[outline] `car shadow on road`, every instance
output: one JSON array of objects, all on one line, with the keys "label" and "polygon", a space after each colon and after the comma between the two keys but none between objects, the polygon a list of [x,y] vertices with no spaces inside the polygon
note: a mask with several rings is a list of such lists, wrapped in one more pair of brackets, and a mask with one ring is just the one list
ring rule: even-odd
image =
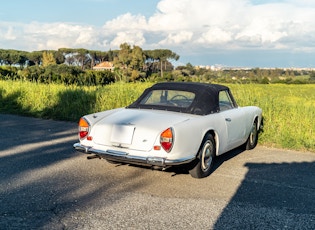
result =
[{"label": "car shadow on road", "polygon": [[213,171],[217,170],[223,163],[230,160],[240,154],[246,151],[243,147],[238,147],[228,152],[216,157],[215,160],[213,167]]},{"label": "car shadow on road", "polygon": [[249,169],[240,186],[233,197],[223,211],[215,224],[214,229],[315,229],[315,162],[302,162],[300,163],[295,162],[291,163],[246,163],[245,166]]},{"label": "car shadow on road", "polygon": [[[216,157],[215,158],[212,169],[212,173],[218,169],[223,163],[230,160],[245,151],[242,147],[238,147],[240,148],[236,148],[228,152]],[[166,169],[165,171],[173,174],[171,175],[174,176],[182,174],[189,174],[189,170],[190,166],[189,163],[186,167],[180,166],[174,166]]]}]

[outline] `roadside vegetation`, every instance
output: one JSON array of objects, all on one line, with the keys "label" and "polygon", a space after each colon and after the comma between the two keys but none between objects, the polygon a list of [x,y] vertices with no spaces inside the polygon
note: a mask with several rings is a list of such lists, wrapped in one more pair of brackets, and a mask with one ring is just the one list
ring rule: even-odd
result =
[{"label": "roadside vegetation", "polygon": [[[274,83],[295,84],[302,84],[315,83],[315,71],[312,69],[281,69],[276,68],[272,69],[250,68],[230,68],[214,66],[194,66],[188,63],[186,65],[174,67],[172,62],[179,60],[180,56],[172,51],[167,49],[143,50],[138,46],[131,46],[126,43],[120,45],[120,50],[101,51],[97,51],[82,49],[72,49],[62,48],[58,50],[47,50],[30,52],[15,50],[8,50],[0,49],[0,79],[5,80],[20,80],[41,83],[55,83],[68,85],[89,86],[101,86],[120,81],[127,82],[135,82],[180,81],[195,81],[248,84],[246,83],[272,84]],[[98,71],[93,69],[95,65],[109,61],[114,67],[114,69]]]},{"label": "roadside vegetation", "polygon": [[[127,83],[119,82],[104,86],[83,86],[56,84],[47,84],[22,81],[8,81],[0,80],[0,113],[9,113],[51,119],[77,121],[83,115],[124,106],[128,105],[132,102],[142,93],[144,89],[154,84],[150,82]],[[313,120],[315,116],[315,85],[309,84],[295,85],[273,84],[225,84],[230,87],[239,105],[239,106],[254,105],[261,107],[263,109],[264,123],[264,129],[260,136],[259,143],[268,146],[298,150],[306,150],[315,152],[315,124]]]},{"label": "roadside vegetation", "polygon": [[[126,43],[120,45],[120,50],[111,50],[107,52],[86,50],[87,49],[71,49],[63,48],[56,51],[48,50],[30,52],[0,49],[0,113],[6,113],[30,116],[49,119],[76,121],[83,115],[129,105],[148,87],[156,82],[167,81],[183,81],[221,83],[229,86],[240,106],[255,105],[263,108],[264,124],[264,129],[260,136],[260,144],[289,149],[315,151],[315,141],[314,137],[315,127],[315,108],[315,72],[311,69],[265,69],[255,68],[251,69],[237,68],[209,68],[188,64],[174,68],[171,62],[179,59],[179,55],[167,49],[143,50],[137,46],[132,47]],[[113,63],[114,68],[110,70],[93,70],[93,66],[105,61]]]}]

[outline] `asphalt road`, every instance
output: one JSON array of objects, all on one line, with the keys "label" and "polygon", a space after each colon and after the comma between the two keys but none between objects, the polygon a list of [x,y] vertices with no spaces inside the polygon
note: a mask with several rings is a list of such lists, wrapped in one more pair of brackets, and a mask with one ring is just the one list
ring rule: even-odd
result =
[{"label": "asphalt road", "polygon": [[87,160],[85,155],[74,152],[71,145],[77,141],[75,123],[52,121],[8,115],[0,115],[0,229],[315,229],[315,153],[288,151],[258,146],[255,150],[243,152],[235,150],[217,158],[214,172],[206,179],[194,179],[184,171],[173,169],[166,171],[158,171],[145,168],[123,165],[117,166],[98,159]]}]

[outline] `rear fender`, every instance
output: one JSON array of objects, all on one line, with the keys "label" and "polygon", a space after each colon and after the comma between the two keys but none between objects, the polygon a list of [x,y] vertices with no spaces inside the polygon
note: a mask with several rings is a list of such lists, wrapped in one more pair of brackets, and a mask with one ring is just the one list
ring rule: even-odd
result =
[{"label": "rear fender", "polygon": [[214,138],[216,150],[215,148],[216,155],[215,153],[216,156],[221,155],[219,154],[220,142],[218,133],[214,130],[210,130],[203,136],[205,137],[208,133],[212,134],[212,135]]}]

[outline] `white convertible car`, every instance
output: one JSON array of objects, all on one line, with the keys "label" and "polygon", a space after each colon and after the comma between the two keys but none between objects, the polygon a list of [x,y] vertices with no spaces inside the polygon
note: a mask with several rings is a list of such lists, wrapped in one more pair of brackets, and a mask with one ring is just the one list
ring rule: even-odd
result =
[{"label": "white convertible car", "polygon": [[165,168],[176,165],[186,166],[192,177],[199,178],[207,177],[212,172],[213,161],[215,157],[242,145],[247,149],[252,149],[256,146],[258,139],[258,133],[262,123],[262,111],[259,107],[253,106],[239,107],[235,101],[228,87],[216,84],[192,83],[183,83],[166,82],[158,83],[147,89],[143,93],[136,101],[127,107],[110,110],[84,116],[79,120],[79,143],[74,144],[74,148],[79,152],[90,154],[88,159],[97,158],[103,158],[112,163],[124,163]]}]

